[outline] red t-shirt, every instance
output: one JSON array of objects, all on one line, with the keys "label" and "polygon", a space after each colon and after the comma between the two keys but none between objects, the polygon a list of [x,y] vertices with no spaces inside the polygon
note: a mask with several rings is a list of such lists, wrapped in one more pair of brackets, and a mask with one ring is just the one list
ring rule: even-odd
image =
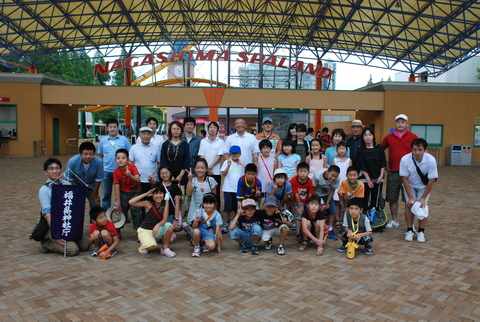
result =
[{"label": "red t-shirt", "polygon": [[104,227],[99,227],[96,223],[92,223],[90,227],[90,230],[89,235],[90,235],[96,230],[102,231],[103,230],[107,229],[112,236],[117,236],[118,234],[116,229],[114,225],[109,219]]},{"label": "red t-shirt", "polygon": [[414,140],[419,137],[415,134],[408,131],[400,138],[393,133],[387,135],[383,140],[381,144],[385,150],[386,149],[389,148],[389,163],[391,171],[400,171],[400,161],[402,157],[412,151],[411,144]]},{"label": "red t-shirt", "polygon": [[[120,191],[127,192],[137,192],[141,190],[141,188],[140,183],[138,183],[133,180],[125,174],[126,170],[122,172],[118,166],[114,171],[113,174],[113,180],[114,184],[119,184],[120,186]],[[132,164],[127,165],[132,175],[140,175],[136,166]]]},{"label": "red t-shirt", "polygon": [[[314,194],[315,191],[314,188],[312,180],[308,178],[306,183],[302,184],[298,182],[298,176],[294,176],[296,177],[293,177],[291,181],[290,180],[292,187],[292,191],[294,194],[299,193],[300,199],[300,203],[306,203],[309,195]],[[297,200],[294,201],[297,202]]]}]

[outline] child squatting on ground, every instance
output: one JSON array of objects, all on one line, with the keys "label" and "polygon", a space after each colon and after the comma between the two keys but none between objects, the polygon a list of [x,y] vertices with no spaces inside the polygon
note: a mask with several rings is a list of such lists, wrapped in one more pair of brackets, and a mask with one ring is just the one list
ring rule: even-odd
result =
[{"label": "child squatting on ground", "polygon": [[[106,211],[101,207],[95,207],[90,210],[89,214],[91,220],[89,244],[90,245],[94,244],[94,249],[91,256],[99,256],[103,259],[107,258],[112,257],[116,254],[116,247],[118,246],[120,239],[118,235],[117,231],[113,223],[107,218]],[[99,253],[99,249],[104,245],[107,245],[108,247]]]},{"label": "child squatting on ground", "polygon": [[324,250],[326,237],[325,230],[325,218],[328,213],[325,209],[322,209],[321,204],[321,200],[319,196],[313,194],[308,200],[307,204],[307,208],[302,214],[302,224],[303,240],[299,248],[300,252],[306,249],[310,239],[316,245],[317,249],[316,253],[318,256],[322,255]]},{"label": "child squatting on ground", "polygon": [[259,221],[256,215],[256,202],[252,199],[246,199],[242,201],[242,208],[238,210],[237,214],[230,225],[230,237],[239,243],[239,252],[244,253],[248,252],[247,245],[251,245],[251,254],[255,255],[259,253],[258,244],[262,236],[262,230],[259,224]]},{"label": "child squatting on ground", "polygon": [[347,252],[347,242],[352,241],[364,246],[364,253],[370,256],[373,252],[372,243],[373,243],[372,232],[369,219],[363,212],[363,199],[359,198],[352,198],[349,202],[348,211],[345,212],[343,224],[343,230],[339,232],[339,236],[342,242],[342,246],[337,249],[338,252]]}]

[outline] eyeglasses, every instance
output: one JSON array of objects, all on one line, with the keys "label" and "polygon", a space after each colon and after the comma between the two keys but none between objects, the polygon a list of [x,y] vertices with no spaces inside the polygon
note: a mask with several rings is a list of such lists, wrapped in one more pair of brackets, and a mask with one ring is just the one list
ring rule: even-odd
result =
[{"label": "eyeglasses", "polygon": [[62,169],[59,167],[48,167],[47,170],[50,171],[58,171]]}]

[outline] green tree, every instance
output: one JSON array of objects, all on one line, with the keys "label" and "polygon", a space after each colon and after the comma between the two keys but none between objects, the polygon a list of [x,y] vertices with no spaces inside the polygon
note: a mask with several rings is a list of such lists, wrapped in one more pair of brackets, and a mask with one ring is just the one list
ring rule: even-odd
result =
[{"label": "green tree", "polygon": [[476,76],[477,79],[480,80],[480,68],[477,68],[477,72],[478,74]]}]

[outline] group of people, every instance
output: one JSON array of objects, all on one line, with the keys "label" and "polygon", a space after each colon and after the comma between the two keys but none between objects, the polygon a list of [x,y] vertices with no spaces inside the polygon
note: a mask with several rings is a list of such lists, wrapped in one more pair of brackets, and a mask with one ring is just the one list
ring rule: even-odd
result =
[{"label": "group of people", "polygon": [[[78,241],[53,240],[48,232],[40,245],[41,253],[58,252],[73,256],[93,245],[93,256],[107,258],[115,255],[125,223],[132,223],[140,244],[139,253],[147,254],[161,245],[160,253],[168,257],[177,256],[170,246],[176,239],[179,231],[184,230],[193,248],[192,257],[199,257],[202,252],[221,251],[223,234],[230,233],[230,238],[239,243],[239,252],[259,253],[259,243],[263,241],[265,250],[272,249],[273,236],[278,236],[277,254],[285,255],[285,241],[290,230],[295,230],[300,252],[305,250],[311,242],[315,245],[317,255],[323,255],[326,238],[343,241],[338,252],[346,251],[348,241],[364,245],[364,254],[372,254],[372,230],[367,214],[371,208],[379,208],[385,175],[387,179],[386,201],[390,204],[392,218],[386,228],[398,228],[398,197],[402,189],[406,206],[405,218],[407,229],[405,240],[412,241],[416,234],[418,242],[425,242],[424,232],[428,214],[427,200],[438,175],[435,159],[426,152],[427,142],[408,131],[408,116],[401,114],[395,118],[395,128],[379,145],[376,141],[374,131],[364,127],[360,120],[354,120],[351,125],[352,135],[348,138],[343,129],[335,129],[330,136],[326,127],[314,139],[312,130],[301,124],[293,124],[288,127],[286,139],[282,141],[274,131],[274,121],[268,117],[263,120],[261,132],[254,136],[246,131],[247,124],[243,118],[236,119],[234,123],[235,132],[223,140],[218,137],[219,125],[215,122],[208,123],[206,137],[202,139],[194,134],[196,124],[194,118],[186,117],[183,123],[174,120],[169,126],[167,138],[157,134],[158,120],[150,117],[139,132],[137,143],[131,146],[129,140],[119,134],[117,119],[107,120],[108,135],[99,142],[97,157],[94,143],[85,142],[80,145],[79,154],[69,159],[64,180],[60,180],[62,166],[59,160],[50,157],[43,166],[48,182],[41,187],[39,194],[43,214],[50,225],[52,184],[73,184],[86,186],[91,222],[89,237]],[[421,212],[423,217],[418,216],[418,229],[413,226],[414,215]],[[111,215],[122,213],[127,217],[121,220]],[[384,151],[389,148],[388,165]],[[116,203],[111,207],[112,191]],[[100,199],[100,186],[104,194]],[[220,201],[223,195],[223,209]]]}]

